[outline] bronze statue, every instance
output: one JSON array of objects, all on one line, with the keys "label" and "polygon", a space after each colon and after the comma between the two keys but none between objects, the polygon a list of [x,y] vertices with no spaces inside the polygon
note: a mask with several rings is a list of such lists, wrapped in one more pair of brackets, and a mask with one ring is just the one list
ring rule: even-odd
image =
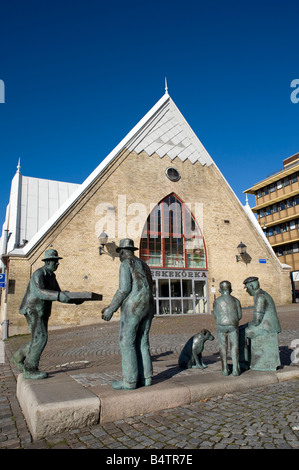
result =
[{"label": "bronze statue", "polygon": [[214,337],[209,330],[203,329],[199,333],[194,335],[188,340],[180,354],[178,363],[181,368],[185,369],[192,368],[196,368],[203,369],[207,367],[202,360],[202,353],[204,349],[205,342],[208,340],[213,341]]},{"label": "bronze statue", "polygon": [[245,352],[244,357],[250,364],[250,368],[254,370],[275,370],[280,364],[279,352],[277,335],[281,332],[281,328],[273,299],[267,292],[260,288],[258,277],[251,276],[244,280],[243,282],[249,295],[253,296],[254,300],[253,320],[247,324],[244,329],[242,343],[244,343]]},{"label": "bronze statue", "polygon": [[51,314],[52,301],[57,301],[67,303],[71,300],[66,291],[62,292],[59,286],[54,273],[57,269],[59,264],[58,260],[62,259],[54,249],[49,249],[45,251],[44,266],[36,270],[33,274],[30,280],[24,297],[20,307],[19,313],[24,315],[28,324],[31,334],[31,340],[17,351],[13,354],[12,360],[23,373],[25,379],[42,379],[47,377],[47,373],[39,371],[38,367],[41,355],[46,345],[48,337],[48,321]]},{"label": "bronze statue", "polygon": [[249,295],[254,297],[254,309],[252,321],[248,323],[246,330],[246,336],[251,339],[255,336],[265,335],[268,333],[277,333],[281,332],[281,329],[274,302],[271,296],[266,292],[260,288],[258,277],[249,277],[243,282]]},{"label": "bronze statue", "polygon": [[221,296],[214,300],[213,313],[216,320],[219,346],[222,368],[222,375],[228,375],[229,371],[227,361],[227,355],[228,343],[230,343],[233,368],[232,375],[236,376],[240,375],[239,358],[239,320],[241,319],[242,315],[241,305],[238,299],[231,295],[232,289],[230,281],[222,281],[220,284],[220,290]]},{"label": "bronze statue", "polygon": [[138,385],[143,385],[147,386],[151,385],[152,373],[152,362],[149,347],[149,333],[154,313],[154,301],[152,293],[152,279],[150,269],[146,263],[134,255],[134,251],[137,250],[132,239],[122,239],[119,246],[116,251],[119,253],[121,263],[119,274],[119,287],[114,296],[109,306],[102,310],[102,318],[108,322],[111,318],[113,314],[121,306],[121,312],[119,338],[119,342],[122,358],[122,369],[123,381],[113,381],[112,385],[114,389],[135,389]]}]

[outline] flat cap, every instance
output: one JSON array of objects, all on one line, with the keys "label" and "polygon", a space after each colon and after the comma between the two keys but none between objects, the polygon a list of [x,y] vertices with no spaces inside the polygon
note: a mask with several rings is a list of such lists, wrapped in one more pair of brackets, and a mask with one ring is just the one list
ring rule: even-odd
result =
[{"label": "flat cap", "polygon": [[243,282],[243,284],[246,284],[250,282],[257,281],[258,281],[258,277],[253,276],[246,278]]}]

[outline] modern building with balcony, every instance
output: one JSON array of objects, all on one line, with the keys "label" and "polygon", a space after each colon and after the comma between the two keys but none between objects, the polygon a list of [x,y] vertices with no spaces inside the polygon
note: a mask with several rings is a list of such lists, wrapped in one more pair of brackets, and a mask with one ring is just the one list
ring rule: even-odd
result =
[{"label": "modern building with balcony", "polygon": [[292,269],[292,278],[294,282],[294,289],[299,289],[299,152],[283,161],[283,169],[274,173],[245,191],[244,193],[255,195],[256,206],[252,208],[252,211],[257,214],[258,221],[264,232],[269,242],[281,263],[290,265]]}]

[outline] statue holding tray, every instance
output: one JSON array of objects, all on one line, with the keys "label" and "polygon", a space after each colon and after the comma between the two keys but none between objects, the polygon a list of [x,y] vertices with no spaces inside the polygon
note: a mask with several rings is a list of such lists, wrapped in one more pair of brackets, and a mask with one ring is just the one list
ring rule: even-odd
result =
[{"label": "statue holding tray", "polygon": [[45,251],[44,266],[36,270],[33,274],[30,280],[24,297],[20,307],[19,313],[24,315],[28,324],[31,335],[31,340],[14,353],[12,360],[15,365],[22,371],[25,379],[43,379],[47,377],[47,373],[38,370],[41,355],[46,345],[48,337],[48,321],[51,314],[52,302],[57,301],[64,303],[69,303],[80,304],[87,300],[102,300],[102,295],[87,292],[77,293],[72,293],[65,291],[61,291],[54,272],[58,268],[60,258],[56,250],[49,249]]}]

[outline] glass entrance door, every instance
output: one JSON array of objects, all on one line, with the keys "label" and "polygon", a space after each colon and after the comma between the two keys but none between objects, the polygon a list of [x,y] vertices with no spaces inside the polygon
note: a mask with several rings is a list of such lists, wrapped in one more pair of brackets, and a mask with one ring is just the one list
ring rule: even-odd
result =
[{"label": "glass entrance door", "polygon": [[206,280],[183,279],[158,279],[154,279],[154,294],[156,305],[156,315],[175,314],[199,314],[208,313],[207,282]]},{"label": "glass entrance door", "polygon": [[194,303],[195,313],[206,313],[208,312],[207,291],[207,285],[206,281],[202,281],[194,280]]}]

